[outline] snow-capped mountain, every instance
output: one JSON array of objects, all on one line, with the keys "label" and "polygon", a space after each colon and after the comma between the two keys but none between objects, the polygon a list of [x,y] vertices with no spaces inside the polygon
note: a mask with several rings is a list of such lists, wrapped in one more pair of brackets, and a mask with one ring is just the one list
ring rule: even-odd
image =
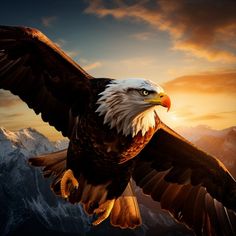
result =
[{"label": "snow-capped mountain", "polygon": [[62,236],[66,235],[70,236],[75,235],[80,236],[99,235],[103,236],[110,235],[136,236],[153,235],[157,236],[172,235],[194,235],[182,225],[175,222],[166,212],[160,211],[158,207],[154,210],[146,203],[152,199],[140,198],[140,207],[143,220],[143,225],[134,230],[123,230],[110,226],[108,221],[96,227],[91,227],[92,218],[87,216],[84,212],[80,204],[73,205],[54,195],[50,189],[50,180],[43,178],[40,168],[31,167],[26,160],[30,157],[45,153],[56,151],[62,148],[66,148],[68,144],[67,140],[60,141],[55,143],[50,142],[47,138],[32,128],[24,129],[14,132],[1,128],[0,131],[0,236],[9,235],[56,235]]},{"label": "snow-capped mountain", "polygon": [[1,142],[0,156],[4,156],[11,155],[12,152],[17,152],[22,154],[25,156],[35,156],[40,154],[45,153],[56,151],[56,149],[54,145],[44,136],[40,133],[34,129],[31,128],[23,129],[14,132],[7,130],[3,128],[0,128],[0,144]]},{"label": "snow-capped mountain", "polygon": [[45,180],[41,174],[39,169],[29,166],[27,159],[33,156],[45,153],[56,151],[57,149],[47,138],[35,130],[30,128],[12,132],[2,128],[0,130],[0,218],[0,235],[18,235],[22,233],[38,235],[43,233],[52,232],[86,232],[90,229],[89,220],[84,214],[80,206],[74,206],[56,197],[50,190],[50,180]]},{"label": "snow-capped mountain", "polygon": [[55,142],[54,143],[54,147],[58,150],[62,150],[68,148],[69,140],[67,139],[62,139],[64,140],[59,140]]}]

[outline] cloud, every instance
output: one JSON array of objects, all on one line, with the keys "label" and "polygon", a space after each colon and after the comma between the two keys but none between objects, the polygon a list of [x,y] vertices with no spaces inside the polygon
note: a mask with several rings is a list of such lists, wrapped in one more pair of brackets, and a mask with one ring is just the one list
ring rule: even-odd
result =
[{"label": "cloud", "polygon": [[20,102],[20,99],[18,97],[14,96],[9,92],[8,91],[0,90],[0,108],[5,108],[13,106]]},{"label": "cloud", "polygon": [[61,38],[58,39],[53,42],[66,53],[66,54],[72,58],[74,58],[78,56],[80,52],[79,50],[67,50],[66,47],[68,43],[65,39]]},{"label": "cloud", "polygon": [[205,121],[210,120],[221,119],[225,119],[225,118],[219,115],[215,114],[204,114],[206,115],[196,116],[191,118],[191,121]]},{"label": "cloud", "polygon": [[229,52],[225,50],[218,50],[214,48],[205,47],[201,45],[196,44],[195,42],[187,41],[176,41],[175,44],[172,49],[176,50],[180,50],[184,51],[188,53],[191,53],[198,57],[203,58],[205,58],[210,61],[222,61],[227,63],[236,62],[236,55],[231,52]]},{"label": "cloud", "polygon": [[67,42],[65,39],[60,38],[58,39],[54,42],[58,47],[62,48]]},{"label": "cloud", "polygon": [[221,73],[213,73],[198,75],[192,75],[182,76],[175,79],[167,82],[163,84],[163,87],[167,90],[171,92],[175,92],[182,93],[180,92],[189,93],[200,93],[211,94],[215,93],[236,94],[236,72],[230,72],[228,73],[225,72]]},{"label": "cloud", "polygon": [[184,118],[188,117],[192,117],[195,113],[193,111],[193,107],[191,106],[186,106],[182,107],[178,107],[178,109],[173,111],[170,111],[170,115],[171,114],[178,117],[183,117],[181,118],[186,117]]},{"label": "cloud", "polygon": [[11,113],[13,114],[8,114],[4,116],[7,118],[13,118],[17,117],[22,116],[25,114],[23,113]]},{"label": "cloud", "polygon": [[88,64],[84,66],[83,67],[84,70],[89,71],[102,66],[102,63],[98,61],[90,64]]},{"label": "cloud", "polygon": [[24,115],[24,113],[10,113],[0,112],[1,121],[2,123],[5,119],[6,122],[8,122],[12,119],[17,118]]},{"label": "cloud", "polygon": [[80,52],[78,50],[72,51],[74,50],[63,50],[69,57],[74,58],[78,56]]},{"label": "cloud", "polygon": [[220,112],[205,114],[199,115],[199,116],[197,115],[189,117],[191,120],[192,121],[201,121],[216,120],[220,119],[224,120],[228,117],[230,116],[234,116],[235,118],[236,111],[228,111],[224,112]]},{"label": "cloud", "polygon": [[131,37],[137,40],[142,41],[147,41],[148,40],[153,36],[152,33],[148,32],[142,32],[140,33],[133,34],[129,37]]},{"label": "cloud", "polygon": [[42,25],[48,28],[49,26],[50,28],[57,19],[57,17],[55,16],[45,16],[47,17],[42,17],[41,20]]},{"label": "cloud", "polygon": [[173,44],[172,49],[187,52],[198,57],[204,58],[210,61],[219,61],[227,63],[235,63],[236,61],[235,43],[236,33],[236,1],[224,0],[215,1],[211,0],[201,0],[197,1],[181,0],[178,1],[174,0],[164,1],[166,0],[158,0],[154,1],[148,0],[130,2],[123,0],[115,0],[108,3],[104,0],[89,0],[89,5],[85,11],[86,13],[95,14],[100,17],[105,17],[109,15],[119,20],[125,18],[146,23],[157,30],[169,33]]}]

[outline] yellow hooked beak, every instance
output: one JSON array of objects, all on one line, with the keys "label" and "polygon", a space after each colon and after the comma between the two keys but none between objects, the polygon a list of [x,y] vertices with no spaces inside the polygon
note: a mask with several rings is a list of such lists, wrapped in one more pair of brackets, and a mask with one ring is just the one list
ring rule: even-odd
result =
[{"label": "yellow hooked beak", "polygon": [[157,93],[151,98],[149,98],[145,99],[145,102],[147,102],[153,105],[160,105],[164,107],[167,107],[167,111],[169,111],[171,105],[171,101],[168,95],[167,95],[163,93]]}]

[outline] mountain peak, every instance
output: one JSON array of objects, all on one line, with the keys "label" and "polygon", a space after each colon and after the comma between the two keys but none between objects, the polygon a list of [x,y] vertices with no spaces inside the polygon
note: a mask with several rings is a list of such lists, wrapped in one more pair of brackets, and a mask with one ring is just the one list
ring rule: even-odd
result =
[{"label": "mountain peak", "polygon": [[56,149],[52,143],[43,135],[36,130],[32,128],[27,128],[21,129],[17,131],[10,131],[2,127],[0,129],[0,141],[1,147],[5,147],[1,149],[0,154],[7,156],[11,154],[13,152],[18,152],[24,154],[24,156],[33,156],[38,155],[44,153],[56,151]]},{"label": "mountain peak", "polygon": [[35,129],[30,127],[28,128],[24,128],[16,131],[12,131],[5,129],[7,128],[0,127],[0,136],[1,138],[5,138],[11,140],[18,139],[23,136],[24,136],[31,139],[37,136],[47,139],[45,136],[40,133]]}]

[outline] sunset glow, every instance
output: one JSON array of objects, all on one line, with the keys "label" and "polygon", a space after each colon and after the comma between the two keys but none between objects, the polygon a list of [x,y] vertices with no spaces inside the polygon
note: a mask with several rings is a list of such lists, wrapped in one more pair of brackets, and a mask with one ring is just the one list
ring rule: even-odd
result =
[{"label": "sunset glow", "polygon": [[[124,0],[118,1],[93,0],[81,1],[58,1],[48,6],[47,1],[34,2],[23,0],[15,3],[14,10],[7,1],[0,9],[0,21],[2,25],[22,25],[37,28],[43,32],[94,77],[102,77],[119,79],[136,77],[150,79],[160,84],[171,99],[172,105],[169,112],[160,106],[159,113],[162,120],[173,128],[180,126],[196,126],[202,124],[218,129],[236,125],[236,1],[191,1],[190,5],[188,1],[180,0],[177,5],[175,0],[167,1],[128,1]],[[32,127],[45,134],[49,138],[54,140],[62,138],[59,132],[45,123],[17,97],[4,90],[0,90],[0,126],[13,130],[28,127]]]}]

